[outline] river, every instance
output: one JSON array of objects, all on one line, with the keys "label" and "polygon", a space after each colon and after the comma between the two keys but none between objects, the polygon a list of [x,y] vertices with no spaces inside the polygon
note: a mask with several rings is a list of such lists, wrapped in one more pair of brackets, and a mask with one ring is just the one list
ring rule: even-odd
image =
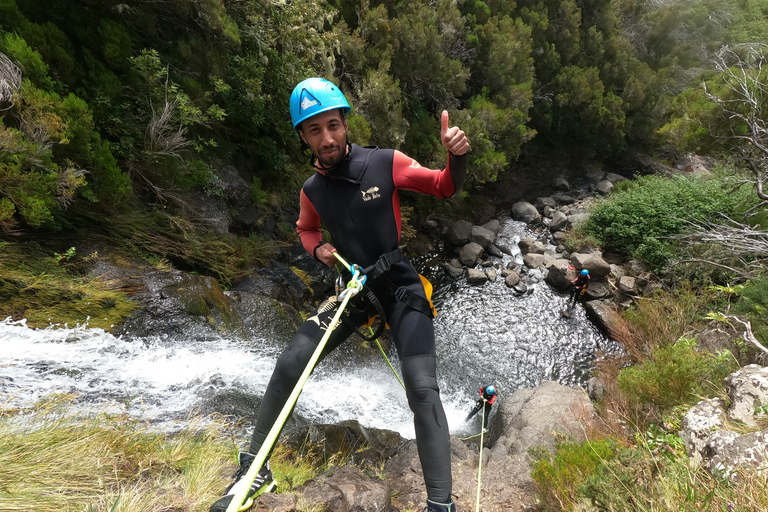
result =
[{"label": "river", "polygon": [[[85,326],[60,326],[36,330],[28,328],[24,321],[0,321],[0,398],[4,408],[25,407],[51,393],[74,393],[80,406],[132,414],[150,421],[160,429],[176,429],[189,414],[202,409],[205,413],[222,397],[240,396],[247,403],[256,403],[267,383],[284,340],[277,340],[268,335],[251,340],[234,340],[221,337],[196,342],[193,334],[184,339],[116,337],[102,330]],[[438,358],[438,378],[451,432],[461,435],[475,432],[477,425],[463,423],[477,396],[481,384],[496,384],[503,400],[520,387],[531,387],[547,379],[570,385],[585,385],[598,348],[610,351],[616,349],[585,317],[583,308],[575,308],[571,320],[560,315],[567,298],[549,289],[538,270],[530,271],[526,279],[533,292],[517,297],[501,278],[483,285],[468,285],[465,278],[455,280],[447,276],[441,266],[446,256],[433,255],[414,261],[420,271],[432,281],[435,288],[433,299],[439,313],[435,321]],[[411,415],[403,390],[376,347],[346,343],[324,361],[310,378],[297,404],[296,413],[308,421],[324,423],[356,418],[364,425],[393,430],[411,439],[414,435]],[[495,260],[502,269],[510,262],[523,263],[516,244],[522,237],[531,235],[526,224],[505,219],[497,243],[512,248],[512,254]],[[397,357],[393,348],[388,355],[397,369]]]}]

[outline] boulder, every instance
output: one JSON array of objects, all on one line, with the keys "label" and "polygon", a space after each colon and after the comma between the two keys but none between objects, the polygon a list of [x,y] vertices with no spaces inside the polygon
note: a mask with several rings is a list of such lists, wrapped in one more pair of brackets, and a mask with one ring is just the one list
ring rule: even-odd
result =
[{"label": "boulder", "polygon": [[530,224],[541,222],[541,216],[535,206],[525,201],[521,201],[513,204],[511,210],[512,216],[514,220],[521,221]]},{"label": "boulder", "polygon": [[607,195],[611,193],[614,187],[613,183],[608,180],[602,180],[596,184],[595,190],[602,195]]},{"label": "boulder", "polygon": [[495,219],[494,219],[482,225],[481,227],[488,230],[493,232],[495,234],[493,235],[498,235],[501,230],[501,224],[499,220]]},{"label": "boulder", "polygon": [[470,242],[462,247],[459,255],[459,259],[462,265],[469,267],[474,267],[477,263],[484,250],[483,247],[476,243]]},{"label": "boulder", "polygon": [[495,242],[496,234],[492,231],[483,227],[479,226],[472,226],[470,233],[470,241],[476,243],[485,249],[487,248]]},{"label": "boulder", "polygon": [[459,246],[468,243],[470,240],[470,235],[472,227],[471,223],[465,220],[459,220],[450,225],[447,231],[446,235],[448,243],[455,246]]},{"label": "boulder", "polygon": [[592,319],[593,323],[610,336],[611,331],[615,329],[618,326],[621,319],[618,313],[612,308],[598,300],[592,300],[584,303],[584,306],[588,316]]},{"label": "boulder", "polygon": [[554,198],[550,197],[537,197],[534,204],[537,209],[543,212],[546,207],[549,207],[553,209],[557,208],[557,202]]},{"label": "boulder", "polygon": [[552,220],[549,226],[551,231],[560,231],[566,229],[568,224],[568,219],[566,215],[560,212],[555,212],[552,217]]}]

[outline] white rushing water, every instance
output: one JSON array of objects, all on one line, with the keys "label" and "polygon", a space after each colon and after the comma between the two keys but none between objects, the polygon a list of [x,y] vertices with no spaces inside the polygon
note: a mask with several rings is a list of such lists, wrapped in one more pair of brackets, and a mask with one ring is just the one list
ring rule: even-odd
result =
[{"label": "white rushing water", "polygon": [[[94,328],[80,326],[30,330],[24,322],[0,321],[0,399],[6,408],[27,406],[52,393],[76,393],[81,406],[126,412],[150,420],[160,428],[170,428],[205,404],[215,404],[221,395],[231,391],[254,397],[262,395],[283,343],[268,339],[236,340],[221,338],[196,340],[193,333],[183,340],[156,338],[124,339]],[[478,287],[447,278],[440,268],[421,269],[435,283],[435,302],[440,312],[435,321],[441,394],[452,432],[463,435],[478,427],[464,424],[464,418],[476,400],[480,384],[495,384],[507,397],[517,388],[535,385],[547,378],[567,384],[583,384],[597,347],[608,343],[577,308],[571,321],[558,314],[567,299],[550,290],[541,280],[530,295],[515,297],[501,279]],[[406,437],[413,438],[412,417],[403,390],[375,346],[366,348],[349,341],[328,357],[309,379],[295,411],[309,421],[325,423],[357,418],[363,425],[394,430]],[[499,242],[516,249],[520,237],[526,235],[524,224],[506,221]],[[501,268],[510,261],[521,261],[520,255],[515,253],[501,261]],[[393,349],[388,355],[397,369],[396,356]],[[542,277],[534,272],[533,281]]]}]

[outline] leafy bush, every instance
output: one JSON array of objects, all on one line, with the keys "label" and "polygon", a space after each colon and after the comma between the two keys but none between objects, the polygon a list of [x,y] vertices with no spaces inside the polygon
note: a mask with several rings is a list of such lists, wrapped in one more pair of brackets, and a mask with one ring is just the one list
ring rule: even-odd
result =
[{"label": "leafy bush", "polygon": [[628,184],[608,199],[599,203],[593,210],[588,220],[581,229],[584,233],[595,237],[601,241],[603,247],[623,254],[641,257],[656,270],[661,269],[670,255],[671,241],[667,238],[682,231],[687,220],[698,220],[708,218],[719,212],[732,213],[747,199],[749,192],[745,190],[733,192],[725,190],[720,180],[710,178],[681,176],[670,178],[650,175],[642,177]]},{"label": "leafy bush", "polygon": [[694,404],[704,397],[714,397],[722,387],[722,380],[736,369],[736,363],[728,351],[718,355],[696,350],[696,343],[694,339],[681,338],[674,344],[654,350],[647,361],[637,366],[627,367],[620,372],[618,383],[622,392],[642,403],[651,403],[664,408],[669,408],[683,404]]}]

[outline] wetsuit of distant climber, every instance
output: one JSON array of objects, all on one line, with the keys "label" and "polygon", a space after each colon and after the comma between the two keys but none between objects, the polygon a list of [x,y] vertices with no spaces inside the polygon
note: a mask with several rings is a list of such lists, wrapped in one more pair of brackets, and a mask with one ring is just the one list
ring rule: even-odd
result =
[{"label": "wetsuit of distant climber", "polygon": [[495,402],[497,398],[497,392],[494,385],[487,385],[479,388],[480,396],[474,407],[465,420],[468,421],[484,408],[482,429],[485,430],[492,406]]},{"label": "wetsuit of distant climber", "polygon": [[[338,262],[333,254],[336,250],[348,263],[362,266],[367,277],[363,291],[355,298],[364,297],[341,323],[333,328],[320,360],[350,336],[358,326],[377,314],[386,320],[399,357],[409,405],[413,413],[417,447],[427,491],[427,512],[455,512],[456,508],[451,498],[452,487],[449,433],[436,378],[435,345],[432,310],[419,275],[406,257],[398,249],[401,228],[399,190],[409,190],[447,198],[459,191],[466,177],[468,141],[463,131],[448,124],[448,113],[444,111],[441,118],[441,143],[449,151],[447,167],[442,170],[427,169],[401,152],[390,149],[366,148],[348,142],[345,115],[351,108],[340,90],[326,79],[310,78],[298,84],[291,95],[290,106],[293,125],[304,143],[310,148],[315,172],[303,185],[300,195],[300,213],[296,228],[304,248],[318,260],[330,266]],[[322,303],[300,327],[279,358],[263,398],[248,451],[240,454],[240,469],[225,494],[210,510],[224,511],[232,498],[230,490],[246,472],[268,434],[339,306],[336,296]],[[254,495],[272,486],[273,478],[267,461],[261,469],[248,494]],[[323,242],[321,224],[330,234],[332,243]]]},{"label": "wetsuit of distant climber", "polygon": [[571,307],[574,306],[577,301],[581,297],[585,294],[589,286],[590,280],[590,275],[588,269],[583,269],[580,273],[577,278],[571,281],[572,286],[570,299],[569,299]]}]

